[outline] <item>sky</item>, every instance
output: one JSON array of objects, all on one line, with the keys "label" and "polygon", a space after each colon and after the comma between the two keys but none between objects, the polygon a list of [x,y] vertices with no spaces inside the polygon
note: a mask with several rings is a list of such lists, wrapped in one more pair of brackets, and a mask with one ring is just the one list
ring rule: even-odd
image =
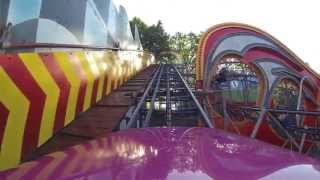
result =
[{"label": "sky", "polygon": [[320,53],[320,46],[318,42],[320,42],[320,1],[314,0],[263,0],[192,0],[117,0],[119,4],[122,4],[127,10],[130,19],[135,16],[139,17],[149,25],[157,23],[158,19],[162,21],[166,31],[173,35],[176,32],[197,32],[205,31],[210,27],[217,24],[225,22],[237,22],[244,23],[255,26],[271,34],[287,46],[303,60],[309,64],[313,69],[320,73],[320,59],[318,53]]}]

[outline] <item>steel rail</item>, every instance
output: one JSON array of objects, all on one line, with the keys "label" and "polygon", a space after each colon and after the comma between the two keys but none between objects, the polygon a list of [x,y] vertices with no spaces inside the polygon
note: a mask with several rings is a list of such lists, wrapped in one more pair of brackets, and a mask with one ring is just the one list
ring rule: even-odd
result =
[{"label": "steel rail", "polygon": [[177,73],[181,81],[182,81],[186,88],[188,92],[196,106],[199,111],[201,116],[202,116],[203,119],[205,124],[209,127],[211,128],[215,128],[214,127],[204,110],[197,99],[194,95],[190,88],[183,78],[180,73],[174,65],[173,67]]},{"label": "steel rail", "polygon": [[[304,111],[298,110],[300,111],[294,110],[277,109],[266,108],[265,110],[268,112],[277,113],[294,114],[304,115],[315,116],[320,116],[320,111]],[[262,109],[254,107],[239,107],[239,108],[247,110],[256,111],[262,111]]]},{"label": "steel rail", "polygon": [[[139,98],[138,103],[133,109],[132,113],[128,115],[126,128],[140,127],[140,122],[142,123],[142,127],[146,127],[150,126],[152,114],[155,110],[155,102],[159,96],[159,92],[165,90],[166,94],[160,95],[165,97],[166,109],[165,115],[166,125],[171,126],[173,122],[171,115],[182,112],[176,111],[172,111],[171,102],[172,104],[171,97],[180,99],[174,95],[171,95],[171,91],[175,90],[177,85],[182,88],[177,88],[183,90],[185,93],[184,97],[189,97],[191,102],[196,106],[192,109],[192,113],[197,111],[201,116],[201,118],[207,127],[213,128],[214,126],[210,120],[199,102],[177,68],[173,65],[161,65],[156,71],[153,76],[146,88],[143,95]],[[151,102],[150,108],[144,109],[145,102]],[[182,109],[190,112],[190,109]],[[137,126],[134,125],[137,124]]]},{"label": "steel rail", "polygon": [[153,84],[157,77],[160,72],[160,68],[158,68],[155,74],[145,90],[143,95],[137,105],[131,116],[127,125],[127,128],[129,128],[133,127],[134,123],[136,123],[137,120],[136,117],[138,114],[142,106],[144,105],[145,101],[149,94],[149,92],[151,89]]},{"label": "steel rail", "polygon": [[166,73],[166,122],[168,127],[172,126],[172,121],[171,123],[172,117],[171,119],[172,114],[171,109],[171,94],[170,79],[170,75],[174,75],[174,73],[170,73],[170,69],[172,68],[171,65],[169,66],[167,66]]},{"label": "steel rail", "polygon": [[156,100],[159,89],[160,84],[162,75],[163,73],[163,65],[160,65],[160,73],[156,76],[158,76],[155,89],[154,90],[151,101],[151,105],[150,108],[147,113],[145,120],[143,124],[143,127],[148,127],[150,123],[151,116],[154,110],[154,108],[155,100]]},{"label": "steel rail", "polygon": [[[298,101],[296,110],[298,111],[301,110],[302,103],[303,97],[303,86],[306,80],[308,80],[308,78],[309,77],[305,76],[300,80],[299,92]],[[303,126],[304,120],[302,116],[301,118],[301,116],[297,114],[296,116],[297,122],[297,124],[301,126],[302,124]]]}]

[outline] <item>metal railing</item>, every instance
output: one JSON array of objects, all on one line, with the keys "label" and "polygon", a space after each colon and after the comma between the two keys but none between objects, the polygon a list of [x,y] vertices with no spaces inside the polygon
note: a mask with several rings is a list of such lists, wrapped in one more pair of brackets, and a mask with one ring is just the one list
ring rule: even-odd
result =
[{"label": "metal railing", "polygon": [[[278,109],[268,108],[246,107],[240,107],[244,111],[251,111],[259,113],[259,118],[256,123],[256,127],[252,133],[252,137],[254,138],[256,134],[264,119],[268,120],[273,124],[288,138],[282,146],[284,147],[288,145],[288,143],[293,145],[301,153],[305,148],[306,142],[320,146],[320,129],[318,126],[317,120],[313,127],[305,123],[301,123],[300,121],[297,121],[297,118],[304,119],[309,116],[316,117],[320,117],[320,111],[312,111],[296,110]],[[308,153],[312,145],[306,152]],[[283,118],[280,119],[280,114]]]}]

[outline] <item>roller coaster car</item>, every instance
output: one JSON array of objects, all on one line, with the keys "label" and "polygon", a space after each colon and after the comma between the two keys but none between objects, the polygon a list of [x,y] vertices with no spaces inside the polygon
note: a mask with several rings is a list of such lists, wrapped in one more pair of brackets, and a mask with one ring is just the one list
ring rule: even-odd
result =
[{"label": "roller coaster car", "polygon": [[252,139],[214,129],[204,128],[147,128],[145,129],[130,129],[111,134],[110,136],[98,139],[82,145],[75,146],[64,151],[47,155],[36,161],[23,164],[14,169],[0,173],[1,179],[108,179],[200,179],[298,179],[320,179],[320,163],[312,158]]}]

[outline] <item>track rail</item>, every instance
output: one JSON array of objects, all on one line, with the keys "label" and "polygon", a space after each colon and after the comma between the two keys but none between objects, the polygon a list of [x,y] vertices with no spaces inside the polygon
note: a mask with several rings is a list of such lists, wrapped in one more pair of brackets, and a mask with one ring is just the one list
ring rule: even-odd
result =
[{"label": "track rail", "polygon": [[150,81],[142,96],[138,97],[136,104],[131,107],[126,116],[120,123],[120,129],[133,128],[163,126],[169,127],[174,126],[183,126],[187,127],[192,126],[198,126],[199,123],[204,124],[206,127],[213,128],[213,125],[199,102],[175,65],[160,65],[159,67]]}]

